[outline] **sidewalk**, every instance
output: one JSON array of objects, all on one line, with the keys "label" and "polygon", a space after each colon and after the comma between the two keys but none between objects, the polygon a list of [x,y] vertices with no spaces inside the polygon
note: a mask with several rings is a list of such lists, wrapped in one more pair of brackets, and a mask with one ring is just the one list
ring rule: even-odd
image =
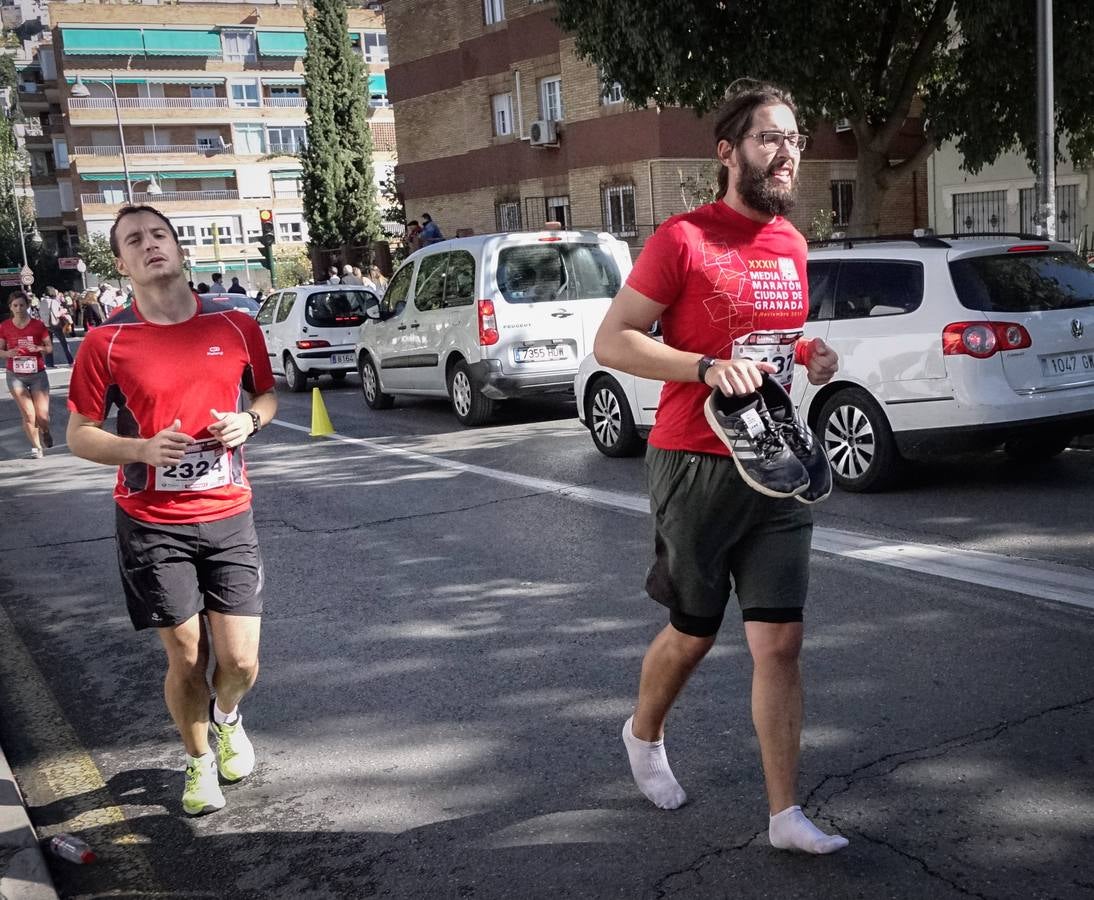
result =
[{"label": "sidewalk", "polygon": [[0,747],[0,898],[7,900],[57,900],[58,896],[53,884],[35,832],[29,820],[22,797],[3,752]]}]

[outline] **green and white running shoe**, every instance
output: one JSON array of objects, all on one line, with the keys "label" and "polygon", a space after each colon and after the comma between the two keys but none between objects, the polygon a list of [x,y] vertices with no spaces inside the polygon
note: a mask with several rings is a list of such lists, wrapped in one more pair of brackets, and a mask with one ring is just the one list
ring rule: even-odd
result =
[{"label": "green and white running shoe", "polygon": [[211,752],[200,758],[189,758],[185,774],[185,787],[182,799],[183,808],[186,814],[196,816],[216,811],[223,808],[226,802],[218,781],[216,760]]},{"label": "green and white running shoe", "polygon": [[211,717],[210,724],[216,737],[216,760],[220,775],[226,782],[236,782],[252,773],[255,763],[255,754],[253,746],[243,727],[241,714],[237,714],[235,724],[217,724]]}]

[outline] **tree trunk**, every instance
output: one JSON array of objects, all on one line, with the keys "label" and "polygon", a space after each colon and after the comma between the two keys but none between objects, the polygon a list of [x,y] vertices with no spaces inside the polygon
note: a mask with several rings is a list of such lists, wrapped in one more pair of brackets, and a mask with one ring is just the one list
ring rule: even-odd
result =
[{"label": "tree trunk", "polygon": [[889,189],[883,185],[880,176],[889,169],[889,161],[884,154],[864,146],[860,142],[856,164],[856,173],[851,218],[846,233],[855,236],[877,236],[880,232],[881,218],[884,202]]}]

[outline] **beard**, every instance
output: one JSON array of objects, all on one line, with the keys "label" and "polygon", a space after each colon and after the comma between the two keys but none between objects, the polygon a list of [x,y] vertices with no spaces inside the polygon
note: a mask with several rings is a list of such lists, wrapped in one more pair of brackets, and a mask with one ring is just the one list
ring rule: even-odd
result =
[{"label": "beard", "polygon": [[794,208],[797,198],[797,175],[795,171],[790,184],[784,187],[772,180],[771,174],[782,165],[782,160],[775,159],[767,168],[754,165],[746,160],[742,161],[737,187],[739,195],[748,206],[757,211],[765,214],[785,216]]}]

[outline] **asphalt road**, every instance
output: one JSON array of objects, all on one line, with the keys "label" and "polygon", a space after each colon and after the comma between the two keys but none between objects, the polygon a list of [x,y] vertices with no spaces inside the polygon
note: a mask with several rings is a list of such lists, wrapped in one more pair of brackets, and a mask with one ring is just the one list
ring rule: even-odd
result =
[{"label": "asphalt road", "polygon": [[[0,475],[5,513],[0,545],[0,737],[42,835],[78,830],[101,854],[95,867],[53,866],[64,896],[273,897],[1090,897],[1094,890],[1094,681],[1090,674],[1094,589],[1094,451],[1073,450],[1036,471],[984,457],[918,467],[898,492],[865,497],[838,493],[817,511],[818,535],[876,537],[877,556],[816,552],[804,654],[808,711],[800,795],[808,813],[852,839],[847,851],[819,860],[782,854],[768,847],[761,775],[748,709],[749,663],[739,627],[729,624],[669,720],[668,751],[691,802],[671,814],[648,806],[631,784],[618,732],[631,709],[641,655],[665,617],[641,590],[650,545],[641,460],[610,461],[597,454],[565,401],[545,401],[508,408],[494,427],[464,431],[441,401],[400,401],[391,412],[369,413],[353,380],[321,387],[339,438],[309,439],[310,397],[284,394],[278,420],[247,449],[268,583],[260,681],[243,710],[261,759],[254,777],[227,789],[228,809],[195,821],[180,813],[181,753],[161,699],[162,656],[154,637],[130,630],[115,571],[109,472],[54,449],[43,462],[15,459],[23,448],[11,400],[0,400]],[[1077,603],[1045,599],[1038,582],[1070,584]],[[1021,594],[995,586],[1008,565],[1031,585]],[[936,549],[933,566],[901,563],[926,548]]]}]

